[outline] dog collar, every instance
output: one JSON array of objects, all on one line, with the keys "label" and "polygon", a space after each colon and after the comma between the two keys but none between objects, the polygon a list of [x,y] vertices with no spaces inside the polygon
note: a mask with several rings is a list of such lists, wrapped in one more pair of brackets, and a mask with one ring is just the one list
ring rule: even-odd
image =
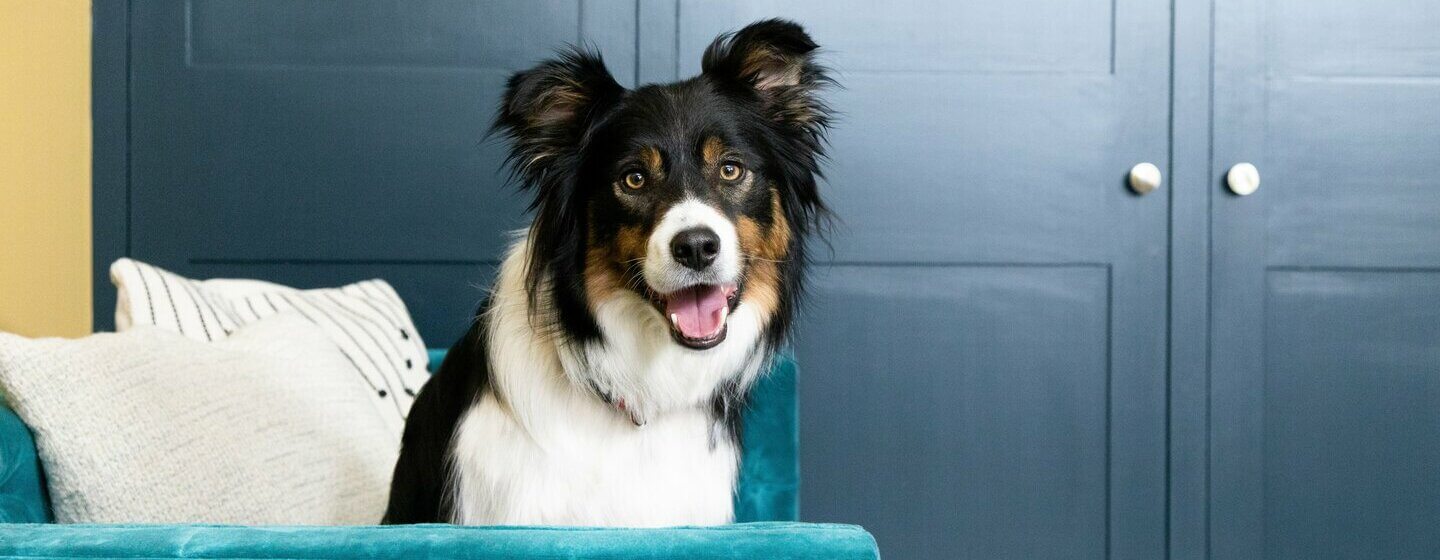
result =
[{"label": "dog collar", "polygon": [[633,425],[638,428],[645,425],[645,420],[628,407],[623,398],[615,398],[608,392],[602,389],[597,383],[592,380],[590,384],[592,390],[603,402],[614,407],[620,413],[629,418]]},{"label": "dog collar", "polygon": [[645,422],[632,411],[628,410],[624,398],[614,400],[614,404],[618,411],[626,415],[637,428],[644,427]]}]

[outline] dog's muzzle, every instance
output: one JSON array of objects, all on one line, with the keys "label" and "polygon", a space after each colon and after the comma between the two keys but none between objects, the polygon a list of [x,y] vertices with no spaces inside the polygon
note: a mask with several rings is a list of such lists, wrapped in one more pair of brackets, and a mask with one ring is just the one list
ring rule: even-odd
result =
[{"label": "dog's muzzle", "polygon": [[718,346],[725,339],[727,319],[738,303],[740,269],[738,241],[734,224],[715,208],[695,200],[687,200],[669,209],[650,236],[644,270],[644,276],[657,308],[668,321],[675,340],[686,347],[699,350]]}]

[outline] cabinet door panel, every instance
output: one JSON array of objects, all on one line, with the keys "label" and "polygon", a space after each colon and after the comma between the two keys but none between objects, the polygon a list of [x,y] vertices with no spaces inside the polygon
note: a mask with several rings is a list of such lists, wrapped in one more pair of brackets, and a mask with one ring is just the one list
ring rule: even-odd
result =
[{"label": "cabinet door panel", "polygon": [[1215,15],[1214,169],[1221,173],[1236,162],[1251,161],[1260,169],[1261,184],[1256,194],[1238,198],[1217,183],[1213,217],[1211,453],[1211,540],[1215,558],[1434,558],[1440,551],[1440,478],[1434,475],[1440,436],[1440,280],[1440,62],[1440,9],[1431,3],[1391,0],[1361,3],[1338,0],[1217,0]]},{"label": "cabinet door panel", "polygon": [[802,516],[812,520],[863,522],[876,536],[889,558],[1104,558],[1109,477],[1114,474],[1107,456],[1110,333],[1106,318],[1111,277],[1105,267],[925,267],[835,266],[819,271],[815,289],[817,301],[803,329],[797,351],[806,360],[801,392]]}]

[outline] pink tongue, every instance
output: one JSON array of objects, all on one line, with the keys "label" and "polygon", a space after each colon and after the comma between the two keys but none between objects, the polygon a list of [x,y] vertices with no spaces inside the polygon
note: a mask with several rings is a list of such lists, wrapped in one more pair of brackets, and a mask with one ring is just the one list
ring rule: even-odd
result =
[{"label": "pink tongue", "polygon": [[698,285],[669,295],[666,299],[666,313],[674,317],[674,322],[684,337],[694,339],[707,339],[718,335],[724,324],[723,317],[723,309],[728,305],[726,290],[720,286]]}]

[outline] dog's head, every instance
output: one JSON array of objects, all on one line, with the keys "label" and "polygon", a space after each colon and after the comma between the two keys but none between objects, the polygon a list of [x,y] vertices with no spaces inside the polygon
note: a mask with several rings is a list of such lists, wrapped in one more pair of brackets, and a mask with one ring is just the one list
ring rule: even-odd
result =
[{"label": "dog's head", "polygon": [[544,313],[571,335],[587,341],[601,335],[593,314],[598,305],[617,297],[644,298],[670,327],[675,343],[700,351],[724,342],[728,316],[742,305],[755,307],[772,342],[779,342],[788,328],[801,289],[806,238],[827,216],[816,182],[829,113],[817,94],[830,81],[813,59],[817,46],[798,24],[769,19],[716,39],[704,53],[701,75],[684,81],[629,90],[617,84],[598,55],[575,49],[511,78],[495,126],[512,140],[511,163],[519,178],[533,193],[528,284],[532,303],[545,300]]}]

